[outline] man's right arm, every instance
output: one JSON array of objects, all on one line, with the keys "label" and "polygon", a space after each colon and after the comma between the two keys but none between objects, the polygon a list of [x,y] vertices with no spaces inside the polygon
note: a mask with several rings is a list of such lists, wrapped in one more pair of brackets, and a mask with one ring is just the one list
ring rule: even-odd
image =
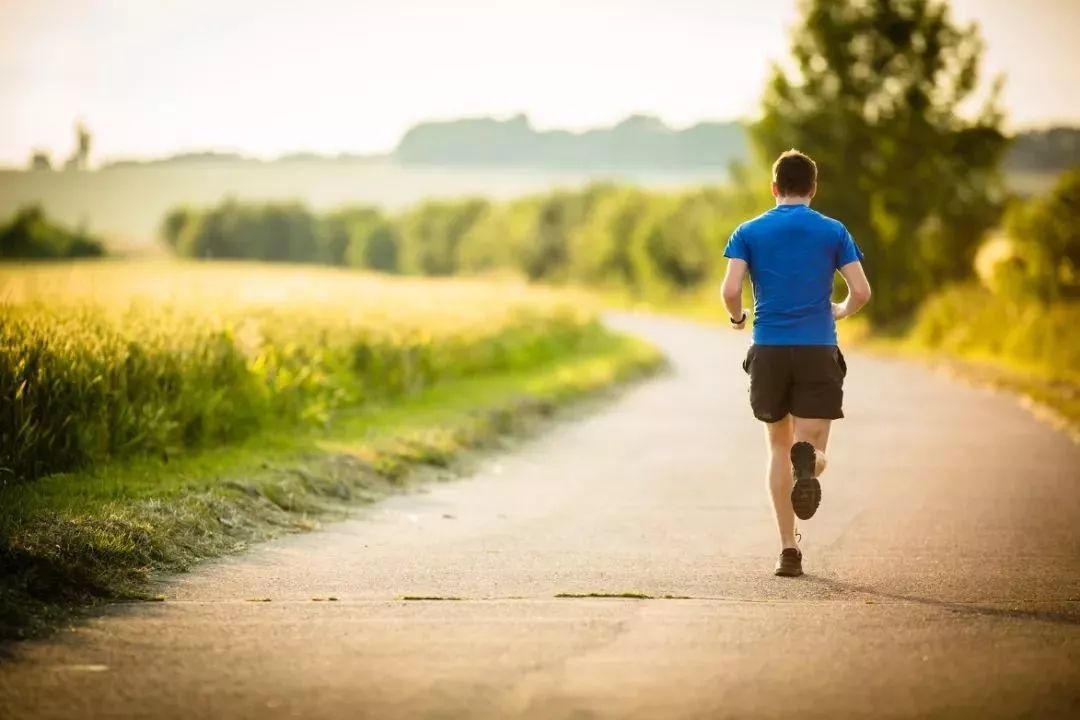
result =
[{"label": "man's right arm", "polygon": [[858,312],[871,298],[871,289],[862,265],[861,261],[854,261],[841,266],[839,270],[847,285],[849,295],[840,303],[833,303],[833,314],[836,319],[846,318]]}]

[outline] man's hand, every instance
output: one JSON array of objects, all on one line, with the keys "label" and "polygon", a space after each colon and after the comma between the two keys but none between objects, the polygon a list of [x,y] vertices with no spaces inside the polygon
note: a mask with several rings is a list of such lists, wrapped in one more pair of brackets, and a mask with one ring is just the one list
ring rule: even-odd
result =
[{"label": "man's hand", "polygon": [[742,330],[745,328],[748,317],[748,314],[744,311],[741,316],[741,317],[737,323],[734,318],[729,318],[730,322],[732,328],[736,330]]},{"label": "man's hand", "polygon": [[835,320],[839,320],[847,317],[846,310],[842,303],[832,303],[832,315]]}]

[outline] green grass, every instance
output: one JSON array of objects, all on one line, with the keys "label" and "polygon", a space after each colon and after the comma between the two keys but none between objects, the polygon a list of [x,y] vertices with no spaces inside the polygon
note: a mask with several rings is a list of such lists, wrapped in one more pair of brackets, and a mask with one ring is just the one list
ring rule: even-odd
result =
[{"label": "green grass", "polygon": [[342,518],[352,506],[405,490],[420,480],[452,475],[474,449],[487,447],[501,438],[532,429],[559,406],[657,368],[661,361],[655,350],[637,341],[598,330],[573,353],[536,367],[446,381],[411,395],[336,412],[327,427],[262,432],[230,446],[207,450],[171,460],[166,457],[142,457],[74,473],[53,475],[0,489],[0,637],[27,637],[45,632],[76,610],[114,599],[150,599],[150,579],[154,571],[183,571],[205,558],[221,555],[282,533],[312,529],[322,520]]},{"label": "green grass", "polygon": [[309,268],[111,263],[85,264],[0,268],[0,423],[0,484],[26,482],[51,473],[77,470],[105,461],[147,454],[177,456],[192,450],[234,442],[277,423],[318,426],[336,409],[394,397],[453,378],[539,366],[572,349],[590,332],[590,319],[572,307],[573,297],[553,299],[504,284],[461,281],[419,285],[408,280]]},{"label": "green grass", "polygon": [[901,336],[886,339],[880,347],[943,364],[962,377],[1019,394],[1050,411],[1074,432],[1080,432],[1080,312],[1080,303],[1074,300],[1045,303],[995,294],[977,286],[957,286],[946,289],[927,300],[917,314],[910,329]]}]

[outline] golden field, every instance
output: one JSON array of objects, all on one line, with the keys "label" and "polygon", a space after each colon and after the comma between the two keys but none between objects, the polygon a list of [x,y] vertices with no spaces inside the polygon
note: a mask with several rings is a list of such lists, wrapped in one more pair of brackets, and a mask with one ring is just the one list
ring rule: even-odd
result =
[{"label": "golden field", "polygon": [[447,378],[533,367],[574,351],[601,330],[592,320],[587,298],[506,281],[393,278],[335,269],[247,264],[108,261],[49,265],[15,265],[0,269],[0,403],[11,409],[0,420],[0,472],[5,483],[78,468],[104,459],[139,454],[173,455],[186,449],[232,441],[273,423],[330,423],[334,409],[417,391]]}]

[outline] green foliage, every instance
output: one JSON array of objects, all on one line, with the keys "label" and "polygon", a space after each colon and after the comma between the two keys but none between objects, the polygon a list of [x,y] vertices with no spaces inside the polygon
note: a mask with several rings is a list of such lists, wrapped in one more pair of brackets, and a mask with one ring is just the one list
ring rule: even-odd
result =
[{"label": "green foliage", "polygon": [[[589,283],[627,291],[638,297],[664,296],[701,287],[722,269],[721,257],[726,238],[738,223],[761,210],[768,198],[745,189],[746,182],[727,188],[707,188],[674,193],[658,193],[607,184],[592,185],[577,191],[559,191],[498,204],[473,199],[427,202],[393,217],[369,207],[343,208],[317,218],[295,205],[246,205],[230,202],[202,212],[179,208],[168,215],[161,228],[165,241],[183,255],[198,257],[241,257],[315,262],[418,275],[436,276],[509,270],[536,281]],[[288,236],[276,244],[288,248],[287,259],[266,251],[275,230]],[[292,218],[289,222],[274,221],[277,216]]]},{"label": "green foliage", "polygon": [[675,198],[663,208],[643,239],[648,266],[653,267],[664,282],[681,289],[696,287],[714,275],[729,233],[722,211],[724,199],[716,190],[704,190]]},{"label": "green foliage", "polygon": [[187,207],[180,207],[172,210],[167,213],[161,224],[160,233],[162,238],[168,246],[174,250],[180,250],[180,237],[189,225],[193,225],[199,221],[199,215],[197,211]]},{"label": "green foliage", "polygon": [[1006,229],[1016,253],[1009,270],[1018,275],[1018,284],[1022,292],[1046,300],[1080,297],[1080,166],[1062,174],[1049,195],[1013,205],[1006,216]]},{"label": "green foliage", "polygon": [[1015,298],[993,293],[972,284],[948,288],[927,300],[917,313],[915,323],[909,337],[915,344],[958,355],[1005,362],[1051,379],[1080,383],[1080,335],[1075,331],[1080,325],[1080,301],[1063,301],[1047,304],[1029,299]]},{"label": "green foliage", "polygon": [[652,219],[647,193],[633,188],[616,188],[599,196],[573,237],[570,249],[570,274],[574,279],[588,283],[624,287],[637,292],[641,287],[639,280],[640,261],[636,264],[631,257],[631,243],[640,238],[640,231],[646,230],[645,224]]},{"label": "green foliage", "polygon": [[406,213],[400,222],[401,244],[401,268],[403,272],[413,274],[443,276],[455,274],[458,270],[458,248],[465,236],[483,215],[488,206],[487,202],[482,200],[467,200],[455,202],[433,201],[426,202]]},{"label": "green foliage", "polygon": [[973,256],[982,234],[997,218],[1000,189],[998,166],[1007,145],[993,99],[975,120],[964,119],[957,108],[975,91],[982,45],[975,27],[957,27],[949,18],[947,6],[937,0],[883,0],[879,2],[835,2],[831,0],[803,1],[804,21],[796,33],[792,52],[799,72],[793,77],[776,67],[765,94],[763,119],[752,128],[752,137],[763,159],[770,160],[790,146],[807,151],[818,162],[821,186],[814,206],[844,221],[863,248],[876,297],[867,310],[877,320],[893,319],[912,310],[927,291],[942,282],[970,276]]},{"label": "green foliage", "polygon": [[375,207],[342,208],[322,218],[321,242],[323,250],[318,257],[320,262],[333,265],[345,265],[395,273],[399,267],[400,236],[396,227]]},{"label": "green foliage", "polygon": [[474,274],[499,269],[520,267],[523,263],[525,248],[530,245],[538,203],[537,198],[524,198],[504,204],[489,205],[463,237],[458,247],[458,266],[460,272]]},{"label": "green foliage", "polygon": [[11,220],[0,226],[0,259],[47,259],[97,257],[105,255],[104,247],[101,241],[80,231],[73,231],[52,222],[46,217],[40,207],[32,206],[19,210]]},{"label": "green foliage", "polygon": [[[316,218],[299,203],[269,203],[261,205],[243,204],[229,200],[216,207],[201,213],[175,211],[166,217],[164,230],[176,239],[171,241],[181,255],[200,258],[250,258],[272,261],[316,261],[320,251]],[[166,242],[170,241],[170,235],[166,234]]]}]

